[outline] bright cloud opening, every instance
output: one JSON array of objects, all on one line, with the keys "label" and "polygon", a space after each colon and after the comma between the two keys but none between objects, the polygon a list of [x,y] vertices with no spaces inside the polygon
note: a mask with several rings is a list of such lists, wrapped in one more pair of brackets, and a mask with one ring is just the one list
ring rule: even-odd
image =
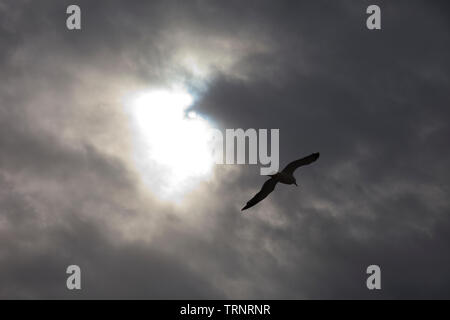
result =
[{"label": "bright cloud opening", "polygon": [[135,134],[135,150],[134,159],[144,181],[153,192],[162,198],[179,201],[185,193],[210,175],[214,164],[214,159],[209,137],[211,128],[208,122],[193,111],[186,112],[193,102],[192,96],[184,90],[156,90],[138,94],[130,101],[129,108]]}]

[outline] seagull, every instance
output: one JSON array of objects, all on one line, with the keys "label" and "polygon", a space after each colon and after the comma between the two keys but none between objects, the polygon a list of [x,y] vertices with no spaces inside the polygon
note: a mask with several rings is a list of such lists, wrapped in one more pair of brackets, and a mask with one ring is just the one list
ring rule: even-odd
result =
[{"label": "seagull", "polygon": [[276,185],[278,182],[289,185],[294,184],[297,186],[296,180],[293,174],[295,170],[299,167],[309,164],[316,161],[321,154],[317,152],[303,158],[293,161],[286,166],[282,171],[272,175],[269,175],[271,178],[266,181],[263,185],[262,189],[250,200],[247,203],[241,210],[242,211],[247,209],[255,205],[264,199],[274,190]]}]

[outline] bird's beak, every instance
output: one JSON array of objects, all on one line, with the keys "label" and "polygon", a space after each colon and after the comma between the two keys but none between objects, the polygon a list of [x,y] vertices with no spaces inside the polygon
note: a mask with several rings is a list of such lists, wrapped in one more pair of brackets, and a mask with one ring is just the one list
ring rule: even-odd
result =
[{"label": "bird's beak", "polygon": [[297,183],[295,181],[294,184],[298,187]]}]

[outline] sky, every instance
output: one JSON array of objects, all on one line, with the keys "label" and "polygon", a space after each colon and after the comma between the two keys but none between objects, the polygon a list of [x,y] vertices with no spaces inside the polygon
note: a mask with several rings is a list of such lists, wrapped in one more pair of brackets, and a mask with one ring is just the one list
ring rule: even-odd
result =
[{"label": "sky", "polygon": [[[450,180],[449,165],[450,5],[445,1],[212,1],[60,1],[0,0],[0,298],[11,299],[363,299],[450,298]],[[205,159],[201,155],[202,130],[195,136],[189,134],[202,127],[280,129],[280,165],[317,151],[322,155],[316,163],[295,172],[300,187],[281,185],[264,201],[243,213],[239,210],[257,192],[265,180],[258,165],[204,165],[189,169]],[[192,130],[185,118],[172,118],[159,107],[150,113],[147,121],[161,130],[144,134],[135,123],[143,115],[134,113],[136,97],[157,91],[188,94],[186,105],[198,117]],[[66,289],[66,267],[75,264],[81,268],[82,290]],[[366,8],[372,4],[380,5],[382,30],[366,29]],[[76,3],[81,9],[81,30],[66,29],[66,7]],[[367,266],[380,265],[382,290],[367,290]],[[157,158],[163,151],[142,157],[142,152],[156,143],[167,152],[166,158]],[[185,131],[177,129],[174,123],[186,125]],[[182,170],[175,180],[170,174]]]}]

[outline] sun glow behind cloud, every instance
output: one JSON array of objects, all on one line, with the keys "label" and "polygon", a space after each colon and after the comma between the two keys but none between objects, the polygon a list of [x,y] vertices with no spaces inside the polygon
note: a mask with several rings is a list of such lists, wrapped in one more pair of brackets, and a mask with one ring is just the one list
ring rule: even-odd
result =
[{"label": "sun glow behind cloud", "polygon": [[127,107],[133,124],[134,136],[134,160],[144,182],[151,190],[161,198],[176,201],[181,200],[182,196],[200,182],[210,176],[214,163],[213,155],[209,137],[211,126],[207,121],[192,111],[187,111],[193,102],[192,96],[184,90],[154,90],[137,94],[130,101]]}]

